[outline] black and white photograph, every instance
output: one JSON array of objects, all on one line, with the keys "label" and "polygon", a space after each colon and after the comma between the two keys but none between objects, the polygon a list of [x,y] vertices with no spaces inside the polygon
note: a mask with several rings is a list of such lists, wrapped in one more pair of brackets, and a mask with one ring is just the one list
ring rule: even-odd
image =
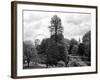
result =
[{"label": "black and white photograph", "polygon": [[23,69],[27,69],[42,68],[48,68],[67,67],[74,67],[87,66],[91,66],[91,14],[89,13],[65,12],[60,12],[36,11],[32,11],[24,10],[23,13],[23,52]]},{"label": "black and white photograph", "polygon": [[80,74],[84,74],[97,73],[97,7],[95,6],[74,5],[66,4],[59,4],[45,3],[25,2],[18,2],[16,1],[12,3],[12,53],[12,76],[21,78],[22,77],[37,77],[54,76],[58,76]]}]

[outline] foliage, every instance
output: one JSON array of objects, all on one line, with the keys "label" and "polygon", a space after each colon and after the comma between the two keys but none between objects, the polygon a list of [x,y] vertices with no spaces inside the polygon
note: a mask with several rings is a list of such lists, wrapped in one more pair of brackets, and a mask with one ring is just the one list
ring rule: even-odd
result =
[{"label": "foliage", "polygon": [[[78,51],[79,55],[83,57],[83,60],[88,61],[86,60],[90,61],[91,59],[91,31],[88,31],[88,32],[84,34],[82,39],[83,41],[83,42],[79,44],[79,48]],[[85,59],[84,60],[84,58],[85,58]]]},{"label": "foliage", "polygon": [[66,46],[66,47],[69,51],[70,45],[70,40],[65,38],[64,37],[64,41],[63,41]]},{"label": "foliage", "polygon": [[86,44],[86,45],[91,43],[91,31],[89,31],[83,35],[83,43]]},{"label": "foliage", "polygon": [[78,54],[81,56],[84,56],[84,45],[85,44],[81,43],[80,42],[78,50]]},{"label": "foliage", "polygon": [[51,26],[49,26],[49,27],[51,34],[51,35],[55,35],[55,40],[57,40],[57,36],[58,34],[62,34],[63,30],[62,24],[61,23],[61,19],[56,15],[54,15],[51,19]]},{"label": "foliage", "polygon": [[83,37],[84,50],[84,52],[85,56],[90,57],[91,55],[91,31],[88,31]]},{"label": "foliage", "polygon": [[78,45],[78,43],[73,37],[70,41],[70,45]]},{"label": "foliage", "polygon": [[38,59],[38,55],[36,50],[31,41],[26,41],[24,42],[23,43],[23,51],[24,61],[23,59],[24,63],[26,59],[28,66],[29,67],[30,60],[31,61],[37,63]]},{"label": "foliage", "polygon": [[41,53],[44,54],[46,53],[46,51],[48,44],[49,38],[46,38],[42,40],[40,47],[41,49]]},{"label": "foliage", "polygon": [[71,48],[71,53],[75,55],[79,54],[78,53],[78,45],[73,45],[72,50]]},{"label": "foliage", "polygon": [[59,51],[57,50],[59,50],[57,45],[56,44],[54,40],[50,40],[46,51],[47,57],[47,64],[52,65],[54,64],[55,66],[57,64],[57,60],[59,57]]},{"label": "foliage", "polygon": [[69,50],[69,54],[77,54],[78,50],[78,43],[73,37],[70,41],[70,46],[68,52]]},{"label": "foliage", "polygon": [[[68,53],[68,52],[65,42],[63,35],[57,35],[58,39],[58,42],[55,42],[55,37],[53,34],[51,37],[43,40],[41,44],[41,53],[46,55],[47,59],[46,58],[46,63],[50,65],[57,65],[57,62],[60,60],[62,60],[66,62],[67,65],[68,59],[67,61]],[[61,38],[62,38],[62,39],[61,40]]]}]

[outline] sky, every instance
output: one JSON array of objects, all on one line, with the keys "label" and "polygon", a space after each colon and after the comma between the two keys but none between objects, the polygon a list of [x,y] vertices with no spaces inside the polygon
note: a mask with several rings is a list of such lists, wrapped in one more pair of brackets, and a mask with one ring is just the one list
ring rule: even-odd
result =
[{"label": "sky", "polygon": [[24,41],[27,40],[31,40],[33,43],[35,39],[40,39],[40,42],[43,38],[47,38],[50,37],[50,33],[48,28],[50,25],[51,18],[55,15],[59,16],[61,18],[63,29],[64,27],[64,31],[63,34],[65,38],[69,39],[74,38],[78,41],[80,37],[80,40],[84,34],[90,30],[91,30],[91,14],[87,13],[88,14],[84,13],[72,13],[68,12],[64,13],[58,12],[51,12],[35,11],[24,11],[23,14],[23,25],[24,23],[23,27],[24,31],[23,30]]}]

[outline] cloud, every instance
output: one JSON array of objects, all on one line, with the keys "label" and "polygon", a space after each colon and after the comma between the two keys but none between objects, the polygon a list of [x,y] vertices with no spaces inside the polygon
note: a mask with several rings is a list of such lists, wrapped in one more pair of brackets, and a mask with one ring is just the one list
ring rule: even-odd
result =
[{"label": "cloud", "polygon": [[73,37],[74,36],[80,36],[84,35],[87,31],[91,30],[91,24],[90,26],[91,22],[91,18],[90,14],[72,14],[68,16],[67,16],[64,21],[64,25],[67,27],[64,27],[65,31],[65,35],[68,36],[72,37],[71,36]]},{"label": "cloud", "polygon": [[[43,34],[49,37],[49,32],[48,28],[49,24],[49,18],[47,17],[48,18],[45,17],[36,21],[33,20],[32,22],[25,22],[24,20],[24,40],[33,40],[34,41],[36,35],[41,34]],[[35,19],[35,18],[34,17],[34,19]],[[42,37],[41,36],[41,38],[42,38]]]},{"label": "cloud", "polygon": [[39,13],[34,11],[24,11],[24,22],[29,23],[38,21],[47,17],[49,16],[47,15],[45,15],[41,14],[41,16],[39,11]]},{"label": "cloud", "polygon": [[50,35],[50,33],[48,29],[48,26],[50,26],[50,21],[52,16],[56,14],[57,15],[61,18],[63,27],[64,27],[64,33],[63,33],[65,38],[70,38],[75,37],[79,38],[77,37],[82,37],[87,31],[91,30],[91,14],[80,14],[68,13],[64,13],[48,12],[49,13],[45,12],[40,12],[30,11],[26,11],[28,12],[24,12],[24,40],[33,40],[35,35],[42,34],[47,36],[48,38]]},{"label": "cloud", "polygon": [[81,14],[72,14],[68,16],[67,16],[65,20],[65,24],[66,22],[74,25],[79,25],[86,22],[90,22],[90,14],[83,14],[85,15]]}]

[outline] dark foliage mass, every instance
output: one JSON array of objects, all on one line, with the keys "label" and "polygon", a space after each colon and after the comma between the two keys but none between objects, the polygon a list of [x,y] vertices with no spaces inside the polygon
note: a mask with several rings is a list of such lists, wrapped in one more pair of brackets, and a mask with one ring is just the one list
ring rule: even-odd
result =
[{"label": "dark foliage mass", "polygon": [[90,31],[86,33],[83,37],[83,42],[85,50],[85,55],[89,57],[91,56],[91,32]]},{"label": "dark foliage mass", "polygon": [[70,43],[69,54],[77,54],[78,50],[78,43],[74,38],[70,40]]},{"label": "dark foliage mass", "polygon": [[86,33],[83,37],[84,50],[84,56],[89,57],[87,58],[90,62],[91,60],[91,31],[90,31]]},{"label": "dark foliage mass", "polygon": [[23,63],[25,63],[26,62],[28,67],[29,67],[29,63],[32,62],[34,62],[36,64],[38,62],[39,58],[36,50],[31,41],[25,41],[23,44],[23,54],[24,52],[23,56],[23,60],[24,58]]},{"label": "dark foliage mass", "polygon": [[[41,47],[42,51],[41,49],[42,53],[44,53],[48,56],[47,57],[46,63],[49,65],[57,65],[57,62],[61,60],[65,62],[67,65],[68,61],[68,59],[67,61],[68,57],[67,59],[68,55],[67,47],[62,40],[64,40],[64,38],[60,41],[59,39],[59,42],[55,42],[55,37],[53,34],[50,39],[44,39],[42,43],[41,42]],[[60,34],[60,36],[61,36],[61,35]]]},{"label": "dark foliage mass", "polygon": [[80,42],[78,52],[80,56],[84,56],[84,45],[85,44],[81,43]]}]

